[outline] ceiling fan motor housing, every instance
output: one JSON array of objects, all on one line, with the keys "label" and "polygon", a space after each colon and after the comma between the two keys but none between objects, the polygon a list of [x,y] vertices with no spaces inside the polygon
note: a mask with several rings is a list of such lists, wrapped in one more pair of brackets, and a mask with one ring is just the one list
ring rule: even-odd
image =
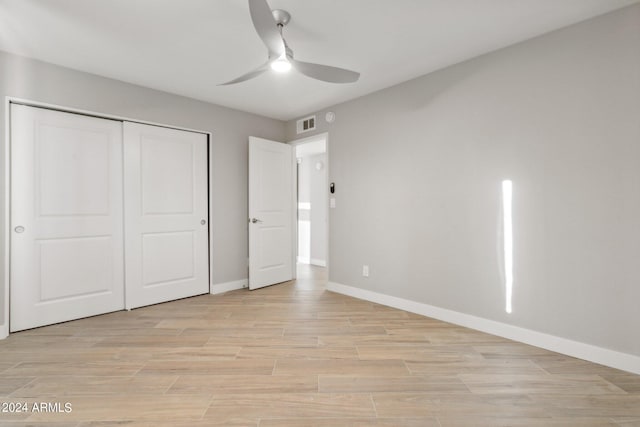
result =
[{"label": "ceiling fan motor housing", "polygon": [[274,9],[273,11],[272,9],[272,14],[278,26],[285,26],[290,22],[291,16],[287,11],[279,9]]}]

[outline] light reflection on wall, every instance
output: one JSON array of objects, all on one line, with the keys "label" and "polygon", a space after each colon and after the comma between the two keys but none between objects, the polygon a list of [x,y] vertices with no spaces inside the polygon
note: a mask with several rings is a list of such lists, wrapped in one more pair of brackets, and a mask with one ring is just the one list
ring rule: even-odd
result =
[{"label": "light reflection on wall", "polygon": [[513,274],[513,230],[512,207],[512,180],[504,180],[502,183],[503,220],[503,238],[505,285],[505,310],[508,314],[512,312]]}]

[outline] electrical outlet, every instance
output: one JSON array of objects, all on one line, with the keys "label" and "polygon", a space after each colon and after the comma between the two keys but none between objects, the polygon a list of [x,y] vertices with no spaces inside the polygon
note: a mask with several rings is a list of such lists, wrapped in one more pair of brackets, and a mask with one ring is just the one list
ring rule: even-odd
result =
[{"label": "electrical outlet", "polygon": [[369,277],[369,266],[367,265],[363,265],[362,270],[362,276],[365,277]]}]

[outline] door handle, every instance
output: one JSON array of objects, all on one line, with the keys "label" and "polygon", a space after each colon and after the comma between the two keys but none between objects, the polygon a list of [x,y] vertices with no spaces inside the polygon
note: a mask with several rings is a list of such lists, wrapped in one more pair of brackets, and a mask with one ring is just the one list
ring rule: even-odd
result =
[{"label": "door handle", "polygon": [[14,229],[15,232],[18,233],[23,233],[25,230],[26,229],[22,226],[16,226]]},{"label": "door handle", "polygon": [[251,222],[255,224],[256,223],[262,223],[263,221],[256,218],[252,218],[251,221]]}]

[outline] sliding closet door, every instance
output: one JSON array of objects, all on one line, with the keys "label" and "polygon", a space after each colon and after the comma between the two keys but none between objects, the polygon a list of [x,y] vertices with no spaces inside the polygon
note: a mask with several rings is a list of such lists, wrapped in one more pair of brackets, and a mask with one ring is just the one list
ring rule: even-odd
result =
[{"label": "sliding closet door", "polygon": [[115,121],[18,105],[11,105],[11,203],[10,330],[15,331],[123,309],[124,303],[122,192],[122,123]]},{"label": "sliding closet door", "polygon": [[134,308],[209,292],[208,277],[208,222],[207,135],[153,126],[124,122],[125,153],[124,158],[126,284],[126,308]]}]

